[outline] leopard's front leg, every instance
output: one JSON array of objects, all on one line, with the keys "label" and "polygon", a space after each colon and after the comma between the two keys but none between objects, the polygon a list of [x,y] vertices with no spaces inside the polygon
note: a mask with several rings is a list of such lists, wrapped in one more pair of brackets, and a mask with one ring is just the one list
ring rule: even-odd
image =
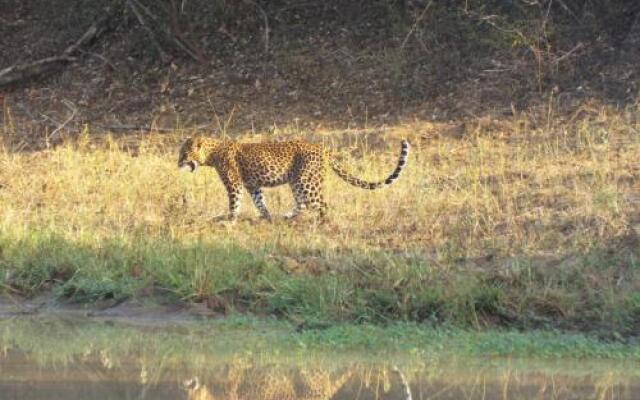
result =
[{"label": "leopard's front leg", "polygon": [[229,203],[229,220],[235,220],[238,214],[240,207],[240,203],[242,196],[242,190],[234,187],[229,187],[227,188]]},{"label": "leopard's front leg", "polygon": [[243,184],[235,162],[228,159],[224,159],[221,165],[216,168],[227,191],[229,203],[229,220],[235,220],[238,214],[243,191]]}]

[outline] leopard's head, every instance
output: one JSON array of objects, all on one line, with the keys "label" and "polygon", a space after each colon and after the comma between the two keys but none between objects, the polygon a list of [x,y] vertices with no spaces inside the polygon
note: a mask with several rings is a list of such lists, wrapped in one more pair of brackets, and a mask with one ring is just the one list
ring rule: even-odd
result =
[{"label": "leopard's head", "polygon": [[180,149],[178,163],[179,168],[186,171],[193,172],[201,165],[206,163],[207,155],[206,147],[203,138],[197,137],[195,138],[189,138],[185,140]]}]

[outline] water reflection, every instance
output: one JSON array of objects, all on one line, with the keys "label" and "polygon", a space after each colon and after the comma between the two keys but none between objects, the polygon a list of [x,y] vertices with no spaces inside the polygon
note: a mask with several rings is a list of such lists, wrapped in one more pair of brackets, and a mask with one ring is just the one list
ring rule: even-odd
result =
[{"label": "water reflection", "polygon": [[297,399],[465,399],[469,400],[546,399],[561,400],[580,399],[640,399],[640,373],[632,367],[609,363],[528,362],[524,360],[466,359],[462,360],[365,354],[329,354],[325,352],[293,351],[289,353],[268,348],[273,338],[250,337],[251,347],[231,348],[224,338],[229,332],[194,332],[183,329],[138,329],[93,323],[84,325],[17,321],[4,322],[0,326],[0,399],[191,399],[195,400],[226,399],[276,400]]}]

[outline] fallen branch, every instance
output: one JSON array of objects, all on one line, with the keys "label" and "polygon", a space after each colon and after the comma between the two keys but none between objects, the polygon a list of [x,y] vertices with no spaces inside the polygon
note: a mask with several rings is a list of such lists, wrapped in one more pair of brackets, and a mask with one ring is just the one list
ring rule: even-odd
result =
[{"label": "fallen branch", "polygon": [[161,51],[160,43],[157,39],[156,35],[150,27],[144,23],[144,19],[141,13],[145,14],[155,22],[155,26],[165,35],[168,40],[174,42],[177,47],[196,61],[203,62],[204,58],[201,54],[200,50],[183,38],[181,32],[178,27],[173,25],[174,23],[172,15],[172,10],[169,11],[170,23],[172,26],[173,33],[163,25],[158,16],[156,15],[147,7],[138,0],[127,0],[127,2],[130,6],[135,6],[134,11],[139,21],[148,32],[155,46]]},{"label": "fallen branch", "polygon": [[42,59],[32,63],[14,65],[6,68],[0,71],[0,86],[6,85],[31,77],[37,76],[75,60],[71,57],[65,56],[55,56]]},{"label": "fallen branch", "polygon": [[9,21],[1,17],[0,18],[0,25],[3,25],[7,27],[15,27],[26,24],[25,23],[25,21],[21,19],[19,19],[15,21]]},{"label": "fallen branch", "polygon": [[102,17],[97,19],[82,36],[82,37],[64,51],[63,55],[70,56],[78,51],[82,47],[88,45],[107,31],[110,29],[109,22],[116,12],[117,8],[112,6]]},{"label": "fallen branch", "polygon": [[142,5],[135,0],[127,0],[127,4],[134,14],[142,27],[147,33],[151,41],[157,50],[160,56],[162,62],[168,62],[169,58],[166,52],[165,52],[157,39],[155,34],[152,29],[148,26],[140,12],[137,7],[144,9]]},{"label": "fallen branch", "polygon": [[65,65],[75,60],[73,56],[82,47],[88,45],[99,37],[109,29],[109,21],[115,14],[117,7],[111,7],[102,17],[98,18],[80,38],[73,44],[65,49],[61,55],[41,59],[31,63],[13,65],[0,71],[0,86],[11,84],[22,80],[40,75]]}]

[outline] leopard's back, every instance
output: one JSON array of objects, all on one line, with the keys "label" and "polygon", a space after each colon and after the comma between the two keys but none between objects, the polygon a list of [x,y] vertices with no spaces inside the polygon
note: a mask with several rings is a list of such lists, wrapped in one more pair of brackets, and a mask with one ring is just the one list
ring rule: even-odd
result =
[{"label": "leopard's back", "polygon": [[300,141],[291,141],[289,142],[245,143],[239,146],[236,158],[245,185],[251,187],[270,187],[292,182],[298,177],[301,170],[308,161],[322,156],[322,146]]}]

